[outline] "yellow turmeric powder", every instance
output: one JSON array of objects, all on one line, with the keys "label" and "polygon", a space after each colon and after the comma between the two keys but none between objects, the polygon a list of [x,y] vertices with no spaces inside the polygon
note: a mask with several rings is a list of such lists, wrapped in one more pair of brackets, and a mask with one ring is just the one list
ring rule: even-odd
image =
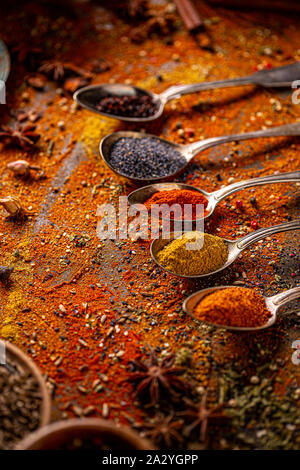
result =
[{"label": "yellow turmeric powder", "polygon": [[196,231],[184,233],[181,237],[173,240],[164,247],[158,254],[158,260],[160,264],[170,271],[178,274],[192,276],[207,274],[218,269],[227,261],[228,255],[228,250],[224,241],[219,237]]}]

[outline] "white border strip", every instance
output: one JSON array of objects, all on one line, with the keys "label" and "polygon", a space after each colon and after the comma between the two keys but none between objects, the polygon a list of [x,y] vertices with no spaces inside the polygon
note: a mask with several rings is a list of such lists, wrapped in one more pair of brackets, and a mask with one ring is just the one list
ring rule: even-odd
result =
[{"label": "white border strip", "polygon": [[2,80],[0,80],[0,104],[6,104],[6,91],[5,82]]},{"label": "white border strip", "polygon": [[0,339],[0,364],[6,364],[6,349],[4,341],[1,341]]}]

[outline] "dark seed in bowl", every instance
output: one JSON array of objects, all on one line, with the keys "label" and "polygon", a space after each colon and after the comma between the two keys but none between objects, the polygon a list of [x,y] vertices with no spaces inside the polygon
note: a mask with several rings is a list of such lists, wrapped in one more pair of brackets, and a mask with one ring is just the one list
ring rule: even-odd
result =
[{"label": "dark seed in bowl", "polygon": [[117,116],[129,117],[136,118],[140,118],[149,117],[153,115],[157,112],[158,108],[156,103],[152,100],[151,96],[142,94],[138,95],[111,96],[107,96],[102,98],[96,107],[99,111]]},{"label": "dark seed in bowl", "polygon": [[110,163],[113,168],[125,176],[130,177],[145,179],[159,178],[166,177],[180,170],[187,162],[180,152],[171,146],[162,142],[154,137],[137,138],[131,137],[123,137],[113,144],[110,157]]},{"label": "dark seed in bowl", "polygon": [[0,450],[6,450],[13,449],[17,442],[31,432],[37,429],[40,423],[40,417],[41,397],[38,384],[34,377],[24,370],[16,363],[11,359],[7,359],[6,365],[0,364]]}]

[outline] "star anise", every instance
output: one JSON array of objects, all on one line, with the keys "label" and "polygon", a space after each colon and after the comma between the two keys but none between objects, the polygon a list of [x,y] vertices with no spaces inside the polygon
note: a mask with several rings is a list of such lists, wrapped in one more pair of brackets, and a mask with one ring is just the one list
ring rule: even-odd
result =
[{"label": "star anise", "polygon": [[174,420],[173,414],[167,416],[160,414],[153,421],[148,423],[144,423],[140,426],[144,429],[141,433],[141,436],[150,438],[154,443],[160,447],[164,445],[169,448],[171,447],[174,442],[182,442],[184,437],[177,431],[182,428],[183,424],[183,420]]},{"label": "star anise", "polygon": [[11,144],[16,145],[23,149],[23,150],[27,150],[34,147],[40,136],[40,135],[35,132],[36,126],[30,124],[24,126],[18,123],[14,129],[8,126],[2,126],[0,129],[0,139]]},{"label": "star anise", "polygon": [[59,61],[49,61],[44,63],[39,67],[39,72],[44,73],[49,77],[56,81],[60,81],[64,79],[68,76],[78,76],[82,77],[86,79],[91,79],[91,73],[80,68],[71,63]]},{"label": "star anise", "polygon": [[131,362],[141,371],[132,374],[130,380],[138,383],[136,390],[137,394],[141,395],[147,392],[150,394],[151,400],[151,404],[159,403],[160,393],[163,390],[169,392],[171,396],[178,396],[177,390],[186,390],[186,386],[182,380],[178,376],[184,374],[184,369],[179,367],[174,367],[174,363],[175,359],[174,354],[166,357],[159,361],[159,360],[152,350],[151,350],[149,359],[142,360],[135,360]]},{"label": "star anise", "polygon": [[215,424],[222,424],[229,421],[231,418],[220,411],[224,405],[220,404],[209,409],[206,407],[207,401],[207,394],[204,394],[200,403],[195,404],[194,402],[187,398],[183,399],[188,407],[188,410],[178,413],[178,414],[188,419],[191,423],[185,428],[184,433],[185,436],[189,436],[192,431],[199,426],[200,428],[200,433],[199,437],[201,442],[204,442],[206,438],[208,426],[210,423]]}]

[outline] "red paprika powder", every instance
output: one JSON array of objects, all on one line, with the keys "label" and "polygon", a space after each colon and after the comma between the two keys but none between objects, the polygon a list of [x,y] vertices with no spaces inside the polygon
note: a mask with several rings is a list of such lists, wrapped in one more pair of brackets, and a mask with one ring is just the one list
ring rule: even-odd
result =
[{"label": "red paprika powder", "polygon": [[[184,211],[184,205],[191,204],[192,206],[192,220],[196,219],[197,214],[196,210],[196,206],[201,204],[204,205],[204,215],[205,215],[208,202],[205,196],[200,193],[196,191],[175,189],[173,190],[168,190],[160,191],[154,194],[145,202],[145,206],[150,210],[151,206],[155,204],[159,205],[166,204],[170,207],[174,204],[179,204]],[[170,217],[174,219],[174,215],[171,212]]]}]

